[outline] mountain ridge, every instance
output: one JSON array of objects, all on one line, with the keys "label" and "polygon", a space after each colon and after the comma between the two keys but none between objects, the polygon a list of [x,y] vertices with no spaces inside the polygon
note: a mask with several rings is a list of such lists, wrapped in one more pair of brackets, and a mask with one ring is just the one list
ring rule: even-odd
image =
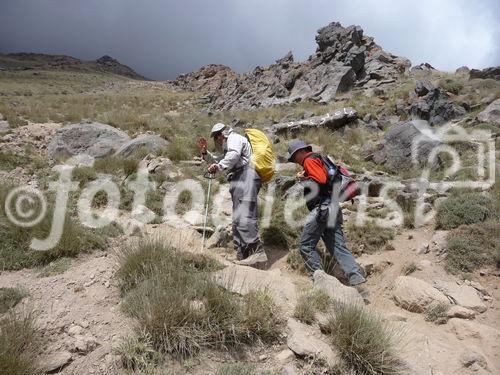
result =
[{"label": "mountain ridge", "polygon": [[95,60],[83,60],[67,55],[55,55],[40,53],[19,52],[21,53],[14,53],[0,54],[0,70],[7,70],[9,71],[38,69],[55,70],[92,71],[106,73],[110,73],[119,75],[134,79],[143,80],[147,80],[147,78],[139,74],[133,69],[107,54]]}]

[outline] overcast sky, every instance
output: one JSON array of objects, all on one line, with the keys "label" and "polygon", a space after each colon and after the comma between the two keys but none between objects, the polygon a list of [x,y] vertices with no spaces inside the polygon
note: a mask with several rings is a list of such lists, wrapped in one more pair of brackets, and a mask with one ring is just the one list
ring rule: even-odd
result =
[{"label": "overcast sky", "polygon": [[333,21],[339,21],[345,26],[353,24],[359,25],[387,51],[409,58],[413,64],[428,62],[439,69],[452,71],[463,64],[477,69],[500,64],[500,1],[496,0],[0,0],[0,52],[33,52],[69,55],[84,59],[94,59],[106,54],[114,57],[148,77],[158,79],[170,79],[210,63],[225,64],[240,72],[247,71],[258,65],[268,65],[292,50],[296,60],[303,60],[317,49],[314,39],[317,29]]}]

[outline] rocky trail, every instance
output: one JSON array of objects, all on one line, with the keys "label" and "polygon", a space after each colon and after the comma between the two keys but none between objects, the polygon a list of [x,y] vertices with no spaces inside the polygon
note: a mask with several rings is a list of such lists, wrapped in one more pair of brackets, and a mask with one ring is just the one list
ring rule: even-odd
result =
[{"label": "rocky trail", "polygon": [[[478,276],[482,283],[461,281],[445,272],[439,260],[439,253],[443,245],[443,233],[436,232],[429,226],[414,230],[402,231],[391,243],[395,250],[362,256],[357,260],[370,274],[367,285],[371,303],[368,308],[375,311],[404,333],[400,354],[407,364],[409,374],[496,374],[500,369],[499,347],[500,333],[496,323],[500,320],[498,277],[490,274]],[[0,275],[0,286],[7,287],[22,285],[30,293],[19,308],[30,306],[36,311],[38,324],[48,341],[42,355],[45,370],[50,373],[71,374],[115,374],[121,371],[119,358],[113,354],[113,348],[131,331],[133,324],[120,310],[120,292],[114,275],[117,267],[116,258],[112,250],[80,256],[73,260],[66,271],[56,276],[40,277],[40,270],[3,271]],[[217,248],[205,251],[227,266],[215,275],[216,282],[232,291],[242,295],[259,288],[267,288],[288,318],[287,336],[283,345],[265,351],[265,355],[248,354],[248,359],[255,361],[259,368],[294,367],[294,354],[326,356],[327,361],[333,356],[327,342],[317,326],[307,326],[292,318],[294,306],[300,293],[315,286],[311,280],[291,270],[280,257],[264,271],[233,264],[230,260],[233,256],[224,249]],[[158,238],[184,251],[200,252],[202,236],[193,228],[178,229],[165,224],[149,224],[141,228],[143,235]],[[448,313],[450,318],[446,324],[437,325],[426,320],[420,309],[441,296],[450,303],[457,303]],[[322,285],[333,289],[334,298],[344,294],[343,289],[351,289],[326,279]],[[407,264],[416,264],[416,271],[409,276],[402,276]],[[114,243],[113,248],[118,248],[131,239],[124,237]],[[194,370],[194,374],[213,374],[211,370],[203,369]],[[428,244],[428,253],[418,253],[423,244]],[[397,286],[400,279],[405,279],[405,286]],[[445,290],[443,295],[438,289]]]}]

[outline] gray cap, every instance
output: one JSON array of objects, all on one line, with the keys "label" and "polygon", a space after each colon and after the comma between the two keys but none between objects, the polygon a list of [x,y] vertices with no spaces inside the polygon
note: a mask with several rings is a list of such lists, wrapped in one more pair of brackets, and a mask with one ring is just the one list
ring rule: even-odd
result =
[{"label": "gray cap", "polygon": [[226,127],[226,125],[222,123],[217,123],[212,127],[211,134],[212,138],[215,134],[222,132]]},{"label": "gray cap", "polygon": [[305,142],[301,140],[294,140],[289,143],[288,150],[287,158],[289,162],[293,162],[293,155],[298,151],[302,149],[307,149],[308,151],[312,151],[312,147]]}]

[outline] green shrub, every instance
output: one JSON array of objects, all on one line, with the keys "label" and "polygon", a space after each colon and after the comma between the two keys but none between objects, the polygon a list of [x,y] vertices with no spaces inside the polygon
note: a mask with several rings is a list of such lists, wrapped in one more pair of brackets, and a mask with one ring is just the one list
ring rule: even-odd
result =
[{"label": "green shrub", "polygon": [[35,328],[34,321],[34,315],[30,312],[24,312],[18,314],[10,313],[0,319],[0,374],[17,375],[36,375],[41,373],[37,363],[37,349],[40,344],[40,336]]},{"label": "green shrub", "polygon": [[127,337],[115,348],[113,348],[114,354],[119,355],[124,368],[147,373],[151,373],[151,370],[161,362],[162,358],[161,354],[153,348],[150,338],[146,335],[139,336],[133,335],[128,337]]},{"label": "green shrub", "polygon": [[97,174],[94,168],[81,166],[82,167],[77,167],[73,169],[72,175],[72,179],[75,181],[79,182],[79,186],[80,188],[84,188],[86,184],[97,179]]},{"label": "green shrub", "polygon": [[[5,186],[0,186],[0,242],[2,245],[0,248],[0,269],[13,270],[41,265],[49,263],[54,260],[63,257],[74,257],[83,252],[89,252],[95,249],[105,249],[106,243],[103,233],[107,232],[106,228],[99,230],[93,230],[83,226],[78,223],[68,215],[65,218],[63,231],[60,239],[55,247],[47,251],[35,251],[30,249],[30,245],[33,238],[37,238],[42,239],[47,237],[51,230],[53,215],[53,209],[49,207],[45,216],[40,223],[33,227],[29,228],[25,228],[17,226],[10,222],[7,218],[4,211],[5,199],[9,188]],[[32,208],[36,211],[40,208],[36,206]]]},{"label": "green shrub", "polygon": [[18,154],[17,154],[10,152],[0,152],[0,170],[9,171],[10,171],[20,166],[25,166],[29,161],[25,156]]},{"label": "green shrub", "polygon": [[477,192],[458,192],[449,197],[438,207],[436,217],[436,227],[439,229],[452,229],[464,224],[472,224],[486,221],[488,219],[496,216],[494,204],[494,201],[490,198]]},{"label": "green shrub", "polygon": [[274,342],[279,336],[282,322],[277,308],[269,295],[264,291],[252,292],[241,298],[218,286],[210,277],[209,272],[219,267],[214,262],[197,255],[182,253],[155,240],[146,240],[123,250],[120,256],[120,267],[117,274],[122,290],[126,292],[123,308],[128,315],[136,319],[142,332],[146,332],[151,339],[155,350],[179,357],[186,357],[194,354],[204,347],[229,347],[257,341]]},{"label": "green shrub", "polygon": [[384,246],[388,244],[390,240],[394,239],[395,232],[393,228],[384,228],[376,226],[374,223],[368,221],[362,226],[356,226],[354,222],[347,224],[345,228],[345,236],[347,241],[348,247],[353,253],[358,254],[366,253],[370,254],[382,250]]},{"label": "green shrub", "polygon": [[430,306],[428,310],[426,311],[425,320],[431,322],[437,323],[437,324],[441,323],[446,322],[447,316],[446,314],[450,307],[449,305],[442,303],[438,303]]},{"label": "green shrub", "polygon": [[315,316],[316,312],[326,312],[330,306],[331,302],[331,298],[324,292],[320,290],[314,290],[300,296],[295,307],[294,317],[303,322],[307,324],[311,324],[315,321],[316,317]]},{"label": "green shrub", "polygon": [[396,347],[401,341],[402,333],[389,325],[383,319],[359,304],[334,303],[334,314],[328,324],[327,328],[333,344],[338,351],[344,364],[358,374],[400,374],[403,368],[402,363],[396,354]]},{"label": "green shrub", "polygon": [[183,160],[190,160],[194,156],[199,154],[199,150],[197,149],[196,142],[193,138],[176,136],[175,142],[172,142],[167,146],[162,154],[167,157],[172,161],[177,162]]},{"label": "green shrub", "polygon": [[499,259],[500,239],[498,235],[500,232],[500,223],[496,222],[487,222],[468,226],[462,226],[450,233],[447,238],[447,247],[446,268],[450,273],[463,273],[472,272],[478,268],[487,265],[495,265],[500,268]]},{"label": "green shrub", "polygon": [[444,78],[446,79],[441,79],[439,82],[439,87],[443,89],[444,91],[454,93],[452,94],[458,95],[462,91],[464,87],[463,83],[455,79],[449,78]]},{"label": "green shrub", "polygon": [[0,315],[6,312],[10,309],[17,305],[20,301],[28,295],[28,291],[23,288],[18,286],[14,288],[0,288]]}]

